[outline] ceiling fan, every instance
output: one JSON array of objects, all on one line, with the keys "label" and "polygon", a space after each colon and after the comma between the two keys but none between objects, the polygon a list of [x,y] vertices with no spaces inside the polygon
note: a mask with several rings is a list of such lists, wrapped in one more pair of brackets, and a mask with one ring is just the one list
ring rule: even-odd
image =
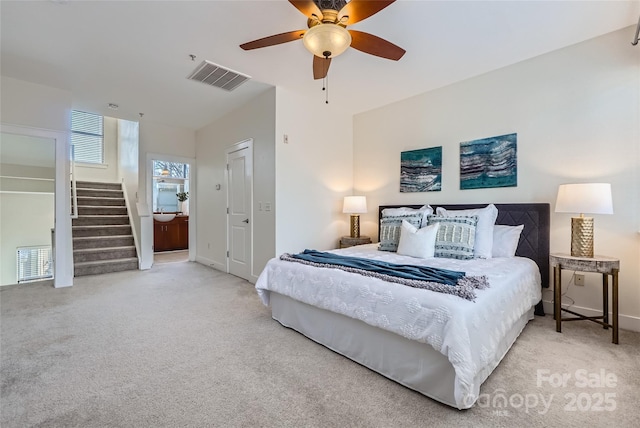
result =
[{"label": "ceiling fan", "polygon": [[314,79],[320,79],[325,78],[332,58],[341,54],[350,46],[365,53],[397,61],[404,55],[405,50],[381,38],[365,32],[346,29],[347,25],[352,25],[373,15],[396,1],[394,0],[352,0],[348,2],[344,0],[290,0],[288,1],[308,18],[307,23],[308,29],[286,32],[245,43],[239,46],[245,50],[249,50],[266,47],[302,39],[307,49],[314,54],[313,61],[313,71]]}]

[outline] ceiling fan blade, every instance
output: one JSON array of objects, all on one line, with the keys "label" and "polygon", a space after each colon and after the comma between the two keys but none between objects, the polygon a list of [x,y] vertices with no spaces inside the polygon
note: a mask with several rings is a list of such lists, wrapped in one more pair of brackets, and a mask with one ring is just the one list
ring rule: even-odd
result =
[{"label": "ceiling fan blade", "polygon": [[351,47],[366,53],[388,59],[395,60],[399,60],[404,55],[406,51],[398,46],[386,40],[368,33],[354,30],[348,30],[352,37]]},{"label": "ceiling fan blade", "polygon": [[266,47],[302,39],[303,35],[305,34],[306,30],[297,30],[266,37],[242,44],[240,47],[245,50],[249,50]]},{"label": "ceiling fan blade", "polygon": [[289,0],[290,3],[306,16],[309,18],[313,15],[317,16],[319,20],[322,20],[323,15],[318,7],[313,0]]},{"label": "ceiling fan blade", "polygon": [[331,58],[322,58],[314,55],[313,60],[313,71],[314,79],[318,80],[326,77],[331,62]]},{"label": "ceiling fan blade", "polygon": [[344,6],[339,12],[339,20],[348,15],[348,20],[343,24],[352,25],[369,17],[380,11],[396,1],[394,0],[352,0]]}]

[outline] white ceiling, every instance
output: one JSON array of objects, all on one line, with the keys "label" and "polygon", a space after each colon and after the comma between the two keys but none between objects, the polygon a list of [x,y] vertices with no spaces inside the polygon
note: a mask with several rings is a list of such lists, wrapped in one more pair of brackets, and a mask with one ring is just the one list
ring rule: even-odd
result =
[{"label": "white ceiling", "polygon": [[[71,1],[2,1],[0,5],[1,71],[3,75],[72,91],[74,108],[137,121],[141,111],[145,114],[143,119],[191,129],[198,129],[272,86],[282,86],[325,103],[320,82],[312,79],[312,58],[299,41],[245,52],[238,46],[245,42],[278,33],[306,28],[306,18],[286,1]],[[376,34],[406,49],[406,55],[396,63],[351,49],[333,60],[329,74],[330,104],[352,114],[362,112],[635,24],[640,14],[640,1],[399,1],[351,28]],[[204,58],[253,77],[231,93],[185,79]],[[119,104],[117,112],[106,108],[107,103]],[[188,54],[198,56],[193,63]]]}]

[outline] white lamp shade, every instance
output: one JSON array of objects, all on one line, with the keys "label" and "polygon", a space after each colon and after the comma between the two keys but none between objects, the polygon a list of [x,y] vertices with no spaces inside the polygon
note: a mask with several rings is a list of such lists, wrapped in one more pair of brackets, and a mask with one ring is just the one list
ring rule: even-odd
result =
[{"label": "white lamp shade", "polygon": [[316,56],[321,58],[325,58],[325,52],[330,52],[329,59],[341,54],[350,46],[352,38],[350,34],[345,28],[335,24],[329,23],[325,23],[316,25],[307,30],[303,37],[304,46],[312,53]]},{"label": "white lamp shade", "polygon": [[613,214],[611,187],[610,183],[580,183],[578,184],[564,184],[559,186],[557,197],[555,212],[602,214]]},{"label": "white lamp shade", "polygon": [[366,198],[365,196],[346,196],[344,198],[343,213],[356,214],[367,213]]}]

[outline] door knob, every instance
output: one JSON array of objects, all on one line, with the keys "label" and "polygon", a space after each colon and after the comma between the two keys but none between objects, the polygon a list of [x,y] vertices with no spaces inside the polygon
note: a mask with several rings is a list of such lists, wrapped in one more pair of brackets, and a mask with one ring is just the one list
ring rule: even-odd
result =
[{"label": "door knob", "polygon": [[243,222],[248,224],[249,223],[249,219],[245,219],[244,221],[243,219]]}]

